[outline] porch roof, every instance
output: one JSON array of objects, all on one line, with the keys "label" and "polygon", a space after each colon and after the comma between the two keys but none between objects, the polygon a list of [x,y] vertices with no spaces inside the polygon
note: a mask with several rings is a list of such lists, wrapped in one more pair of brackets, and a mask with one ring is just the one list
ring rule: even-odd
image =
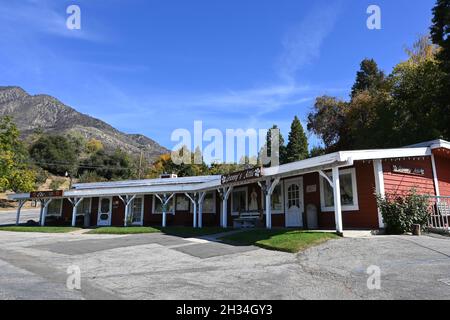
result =
[{"label": "porch roof", "polygon": [[[68,190],[64,192],[63,198],[111,196],[117,195],[138,194],[152,194],[196,192],[216,189],[221,187],[221,175],[215,175],[213,176],[204,176],[156,179],[134,180],[110,182],[92,183],[78,183],[73,185],[73,189]],[[274,167],[264,168],[262,176],[254,181],[259,181],[274,178],[291,176],[324,170],[328,170],[334,167],[352,166],[354,161],[363,160],[370,160],[390,158],[429,156],[431,155],[431,146],[418,146],[392,149],[379,149],[346,151],[342,151],[303,160]],[[21,200],[30,199],[30,193],[20,193],[18,194],[9,194],[8,198],[12,200]],[[446,143],[450,146],[449,142],[443,141]]]}]

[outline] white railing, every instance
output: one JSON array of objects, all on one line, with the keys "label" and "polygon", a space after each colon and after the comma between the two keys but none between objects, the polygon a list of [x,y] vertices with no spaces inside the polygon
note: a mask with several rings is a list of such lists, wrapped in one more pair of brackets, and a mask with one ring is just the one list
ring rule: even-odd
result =
[{"label": "white railing", "polygon": [[431,213],[429,217],[429,227],[433,229],[437,229],[446,231],[450,230],[449,224],[450,220],[450,197],[439,196],[441,197],[430,197],[430,211]]}]

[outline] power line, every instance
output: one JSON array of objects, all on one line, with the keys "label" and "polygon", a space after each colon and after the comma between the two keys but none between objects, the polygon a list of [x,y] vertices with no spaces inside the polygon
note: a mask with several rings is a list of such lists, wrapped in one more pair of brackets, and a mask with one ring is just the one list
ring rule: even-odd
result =
[{"label": "power line", "polygon": [[117,170],[121,170],[132,169],[128,167],[107,166],[101,165],[91,165],[75,164],[64,162],[43,162],[31,161],[28,163],[30,163],[41,166],[63,166],[65,165],[70,166],[74,166],[78,168],[95,169],[100,169]]}]

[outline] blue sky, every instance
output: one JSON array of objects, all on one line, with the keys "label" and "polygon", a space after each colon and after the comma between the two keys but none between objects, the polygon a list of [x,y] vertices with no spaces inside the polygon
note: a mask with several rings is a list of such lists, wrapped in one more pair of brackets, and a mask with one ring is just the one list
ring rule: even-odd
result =
[{"label": "blue sky", "polygon": [[[171,149],[176,144],[169,139],[173,130],[179,128],[193,129],[193,120],[202,120],[205,128],[231,129],[266,128],[278,123],[286,139],[293,116],[297,114],[304,124],[316,96],[325,94],[347,98],[361,59],[374,58],[387,73],[394,65],[405,58],[404,47],[412,44],[417,37],[428,32],[434,0],[406,1],[325,0],[314,1],[292,0],[167,0],[163,1],[133,0],[46,0],[0,0],[0,85],[19,85],[32,94],[44,93],[52,95],[81,112],[97,117],[128,133],[143,133]],[[371,4],[380,5],[382,15],[382,30],[370,30],[366,28],[367,8]],[[67,30],[66,25],[66,7],[75,3],[81,7],[81,30]],[[311,136],[310,145],[319,144],[318,140]]]}]

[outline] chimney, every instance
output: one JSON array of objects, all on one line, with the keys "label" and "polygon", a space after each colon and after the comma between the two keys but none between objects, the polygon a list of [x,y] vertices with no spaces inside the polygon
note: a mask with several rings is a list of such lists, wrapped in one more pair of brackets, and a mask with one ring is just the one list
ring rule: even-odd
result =
[{"label": "chimney", "polygon": [[176,178],[178,177],[177,174],[171,173],[172,174],[164,173],[160,175],[160,178],[163,179],[172,178]]}]

